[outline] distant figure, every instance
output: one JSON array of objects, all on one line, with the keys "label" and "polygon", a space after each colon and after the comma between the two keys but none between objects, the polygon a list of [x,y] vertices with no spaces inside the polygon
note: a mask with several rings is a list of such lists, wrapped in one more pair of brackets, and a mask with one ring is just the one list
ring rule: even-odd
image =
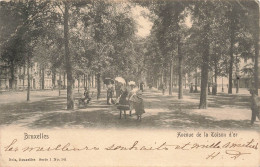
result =
[{"label": "distant figure", "polygon": [[150,90],[151,88],[152,90],[152,84],[151,83],[148,85]]},{"label": "distant figure", "polygon": [[162,93],[164,96],[165,92],[165,91],[167,88],[164,82],[162,85]]},{"label": "distant figure", "polygon": [[140,89],[143,93],[144,89],[144,83],[142,81],[140,84]]},{"label": "distant figure", "polygon": [[113,100],[114,88],[112,84],[109,84],[107,87],[107,103],[109,106],[112,102],[112,105],[114,103]]},{"label": "distant figure", "polygon": [[193,93],[193,83],[191,83],[190,86],[190,92],[188,93]]},{"label": "distant figure", "polygon": [[84,94],[84,97],[79,99],[78,100],[79,104],[78,102],[79,107],[82,103],[85,107],[85,104],[88,104],[90,102],[91,98],[88,90],[86,86],[85,88],[83,96]]},{"label": "distant figure", "polygon": [[213,83],[212,88],[212,95],[217,95],[217,84],[215,83]]},{"label": "distant figure", "polygon": [[121,83],[116,83],[118,84],[115,84],[116,98],[118,98],[120,96],[121,92],[121,87],[122,87]]},{"label": "distant figure", "polygon": [[85,100],[87,100],[86,103],[87,101],[87,105],[91,99],[89,89],[88,91],[87,87],[85,87],[84,96]]},{"label": "distant figure", "polygon": [[211,93],[210,86],[211,88],[211,83],[209,81],[208,86],[208,92],[209,96]]},{"label": "distant figure", "polygon": [[257,96],[255,91],[253,90],[255,89],[251,89],[250,91],[251,97],[251,108],[252,112],[251,121],[251,125],[253,125],[256,120],[256,118],[257,116],[260,121],[259,110],[258,102],[259,104],[258,100],[258,96]]},{"label": "distant figure", "polygon": [[138,91],[134,97],[133,102],[134,100],[134,105],[135,113],[137,116],[137,120],[141,120],[141,117],[144,112],[145,114],[144,106],[144,102],[142,96],[142,92],[140,91]]}]

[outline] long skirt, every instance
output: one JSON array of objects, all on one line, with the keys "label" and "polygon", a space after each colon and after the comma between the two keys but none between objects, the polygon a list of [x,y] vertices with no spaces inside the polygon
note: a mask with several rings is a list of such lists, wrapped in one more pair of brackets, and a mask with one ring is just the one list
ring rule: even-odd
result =
[{"label": "long skirt", "polygon": [[143,101],[141,102],[134,102],[134,105],[133,106],[135,110],[135,114],[138,115],[143,115],[141,114],[145,113]]}]

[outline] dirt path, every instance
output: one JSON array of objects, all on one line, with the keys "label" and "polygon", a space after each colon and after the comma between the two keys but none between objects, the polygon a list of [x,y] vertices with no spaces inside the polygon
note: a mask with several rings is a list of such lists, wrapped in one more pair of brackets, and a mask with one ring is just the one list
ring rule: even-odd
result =
[{"label": "dirt path", "polygon": [[37,93],[33,96],[41,100],[28,102],[22,102],[2,103],[0,109],[1,116],[0,119],[1,126],[14,126],[30,128],[114,128],[161,128],[165,129],[170,128],[182,128],[186,129],[203,128],[213,128],[230,129],[234,128],[241,129],[259,129],[259,121],[251,128],[249,119],[250,121],[251,112],[249,108],[249,96],[220,94],[216,96],[209,96],[209,108],[206,110],[198,110],[199,98],[199,94],[190,94],[185,91],[184,94],[184,99],[180,100],[177,99],[177,93],[174,93],[173,96],[163,95],[160,91],[153,89],[148,89],[142,94],[145,101],[145,112],[142,121],[137,121],[135,115],[129,116],[127,111],[127,118],[119,119],[119,112],[114,105],[107,105],[105,97],[106,97],[105,91],[102,92],[101,99],[97,100],[94,97],[92,101],[87,107],[81,107],[71,111],[66,110],[66,98],[64,94],[60,97],[48,93],[42,94]]}]

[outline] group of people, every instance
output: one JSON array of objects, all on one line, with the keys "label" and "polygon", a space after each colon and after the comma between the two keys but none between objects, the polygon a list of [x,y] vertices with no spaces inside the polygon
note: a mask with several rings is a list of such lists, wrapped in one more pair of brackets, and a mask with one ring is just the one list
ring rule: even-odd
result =
[{"label": "group of people", "polygon": [[[116,104],[118,109],[120,110],[120,118],[121,116],[121,111],[124,111],[124,114],[128,109],[131,117],[132,111],[133,110],[135,110],[135,114],[137,115],[137,120],[141,120],[141,117],[144,112],[145,114],[144,106],[144,102],[142,96],[144,85],[142,82],[140,85],[140,89],[134,85],[125,86],[124,84],[118,83],[114,87],[112,84],[108,84],[107,87],[107,103],[108,105],[112,104]],[[251,108],[252,112],[251,123],[252,125],[256,120],[256,118],[260,119],[260,115],[259,111],[260,107],[259,106],[256,91],[252,89],[250,90],[251,98]],[[91,98],[89,91],[86,87],[84,93],[84,98],[80,99],[81,100],[88,104],[90,102]],[[166,85],[162,85],[163,95],[165,90]],[[114,92],[116,92],[115,96],[116,100],[114,100]]]},{"label": "group of people", "polygon": [[[132,111],[133,110],[135,110],[135,114],[137,115],[137,120],[141,120],[141,117],[144,112],[145,114],[144,106],[143,97],[142,99],[142,94],[144,86],[143,85],[145,84],[140,85],[140,90],[134,85],[125,86],[124,84],[120,83],[116,83],[115,88],[114,87],[112,84],[108,84],[107,87],[107,103],[108,105],[112,104],[116,104],[118,109],[120,110],[120,114],[122,111],[126,112],[128,109],[131,117]],[[115,95],[115,99],[117,100],[114,100],[113,95],[114,97],[114,89],[116,94]]]}]

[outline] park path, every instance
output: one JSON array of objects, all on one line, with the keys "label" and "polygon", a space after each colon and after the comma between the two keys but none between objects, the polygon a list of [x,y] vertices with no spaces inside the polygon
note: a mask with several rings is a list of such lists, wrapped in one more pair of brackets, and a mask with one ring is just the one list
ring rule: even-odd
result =
[{"label": "park path", "polygon": [[[77,107],[77,103],[75,109],[70,111],[66,110],[66,95],[64,90],[61,97],[57,96],[57,91],[42,91],[32,93],[32,100],[29,102],[25,102],[25,97],[23,93],[12,93],[12,95],[0,95],[1,102],[0,103],[0,120],[1,126],[13,126],[31,128],[33,129],[44,128],[52,129],[67,128],[149,128],[154,129],[161,128],[165,129],[170,128],[196,129],[194,128],[230,129],[234,128],[241,129],[259,129],[259,120],[255,125],[250,126],[250,121],[251,112],[249,106],[249,95],[236,95],[220,94],[216,96],[209,96],[209,108],[205,110],[198,110],[199,98],[199,94],[190,94],[186,89],[184,92],[184,99],[181,100],[177,99],[176,89],[172,96],[164,95],[156,89],[146,89],[143,94],[143,97],[145,101],[145,108],[146,112],[143,116],[142,122],[137,121],[135,115],[129,116],[127,111],[127,118],[119,119],[119,113],[115,106],[106,104],[105,91],[102,92],[101,99],[97,100],[93,98],[92,102],[86,107]],[[75,96],[79,97],[83,90],[82,89],[79,95],[75,90]]]}]

